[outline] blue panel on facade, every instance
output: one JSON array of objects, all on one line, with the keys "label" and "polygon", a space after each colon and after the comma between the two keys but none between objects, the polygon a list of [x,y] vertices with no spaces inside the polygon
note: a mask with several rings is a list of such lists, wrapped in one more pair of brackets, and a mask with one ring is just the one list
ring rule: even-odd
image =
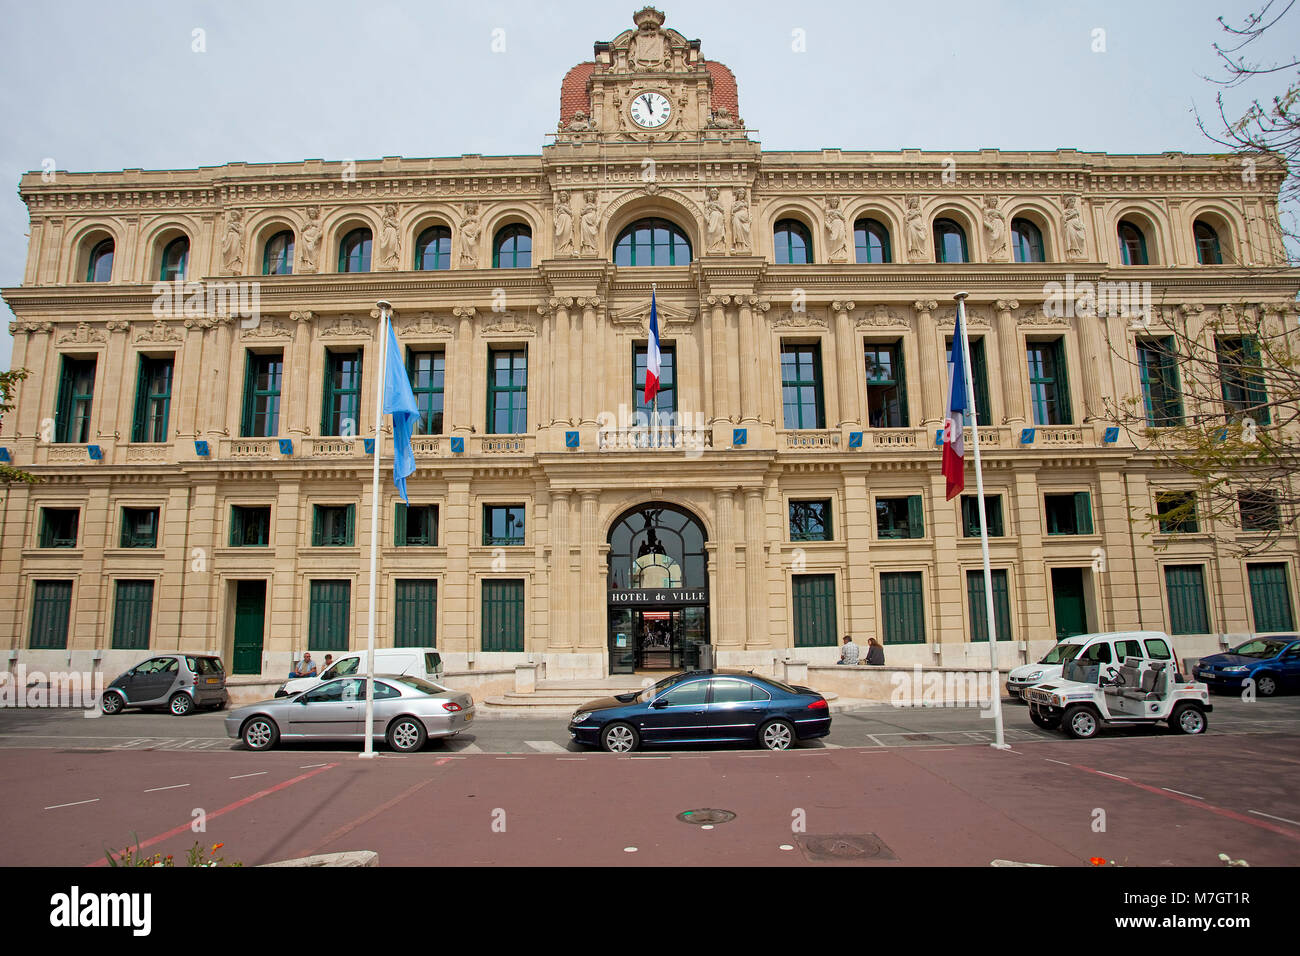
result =
[{"label": "blue panel on facade", "polygon": [[93,460],[102,460],[103,455],[101,446],[95,445],[88,445],[88,451],[89,457]]},{"label": "blue panel on facade", "polygon": [[1106,443],[1113,443],[1117,442],[1119,434],[1119,427],[1112,426],[1105,429],[1103,440]]},{"label": "blue panel on facade", "polygon": [[943,429],[941,428],[936,430],[935,435],[935,441],[934,443],[936,447],[943,445]]},{"label": "blue panel on facade", "polygon": [[1023,444],[1031,444],[1034,442],[1035,434],[1035,428],[1025,428],[1021,430],[1020,443]]},{"label": "blue panel on facade", "polygon": [[863,441],[863,432],[859,431],[854,431],[849,433],[849,446],[851,449],[856,448],[861,448]]},{"label": "blue panel on facade", "polygon": [[465,449],[463,437],[452,437],[450,440],[450,446],[453,454],[463,454]]},{"label": "blue panel on facade", "polygon": [[742,446],[747,444],[747,428],[733,428],[733,446]]},{"label": "blue panel on facade", "polygon": [[366,455],[373,455],[375,448],[375,440],[372,438],[363,439],[364,450]]},{"label": "blue panel on facade", "polygon": [[210,453],[209,445],[207,441],[196,440],[194,443],[196,454],[201,457],[208,457]]},{"label": "blue panel on facade", "polygon": [[6,448],[0,448],[0,462],[9,462],[11,458],[9,450]]},{"label": "blue panel on facade", "polygon": [[279,439],[278,441],[280,453],[283,455],[293,455],[293,443],[291,439]]},{"label": "blue panel on facade", "polygon": [[568,448],[580,448],[580,435],[579,431],[573,430],[565,431],[565,446]]}]

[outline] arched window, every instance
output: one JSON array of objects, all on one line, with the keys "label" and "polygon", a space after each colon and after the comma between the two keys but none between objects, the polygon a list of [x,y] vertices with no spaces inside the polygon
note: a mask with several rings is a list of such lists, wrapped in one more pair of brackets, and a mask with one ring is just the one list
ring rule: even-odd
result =
[{"label": "arched window", "polygon": [[418,271],[445,270],[450,269],[451,241],[451,230],[445,226],[438,225],[427,228],[419,236],[416,243],[414,267]]},{"label": "arched window", "polygon": [[609,534],[609,586],[615,589],[703,588],[708,586],[707,561],[705,551],[706,536],[700,523],[687,512],[662,502],[638,506],[625,514],[613,525]]},{"label": "arched window", "polygon": [[493,268],[531,268],[531,229],[526,225],[516,223],[505,227],[497,232],[493,246]]},{"label": "arched window", "polygon": [[1203,220],[1197,220],[1194,224],[1194,235],[1196,246],[1198,261],[1202,265],[1217,264],[1222,264],[1223,261],[1219,238],[1215,229]]},{"label": "arched window", "polygon": [[969,261],[966,238],[963,228],[951,219],[936,219],[933,226],[933,234],[936,262],[945,263],[964,263]]},{"label": "arched window", "polygon": [[98,242],[92,249],[89,257],[85,282],[109,282],[111,277],[115,246],[112,238],[107,238]]},{"label": "arched window", "polygon": [[286,230],[276,234],[269,239],[264,250],[263,275],[290,275],[293,271],[293,261],[295,240],[293,232]]},{"label": "arched window", "polygon": [[614,248],[614,263],[619,266],[663,266],[686,265],[690,263],[692,255],[689,239],[680,228],[668,220],[653,218],[637,220],[623,229],[618,235]]},{"label": "arched window", "polygon": [[1149,263],[1145,236],[1141,229],[1128,220],[1121,220],[1118,226],[1118,234],[1122,264],[1127,265],[1145,265]]},{"label": "arched window", "polygon": [[892,262],[889,231],[882,223],[873,219],[868,218],[857,220],[854,225],[854,231],[856,262],[860,264],[879,264]]},{"label": "arched window", "polygon": [[1035,224],[1026,219],[1020,218],[1014,218],[1011,225],[1014,257],[1015,262],[1041,263],[1045,261],[1045,251],[1041,232]]},{"label": "arched window", "polygon": [[777,264],[811,264],[813,260],[812,240],[808,228],[802,223],[793,219],[785,219],[777,222],[774,227],[774,244],[775,260]]},{"label": "arched window", "polygon": [[346,234],[340,244],[339,251],[338,272],[343,273],[368,273],[371,267],[372,235],[371,230],[363,227],[355,229]]},{"label": "arched window", "polygon": [[187,237],[181,236],[170,241],[165,247],[163,252],[159,277],[163,281],[170,281],[176,279],[184,279],[186,272],[189,248],[189,241]]}]

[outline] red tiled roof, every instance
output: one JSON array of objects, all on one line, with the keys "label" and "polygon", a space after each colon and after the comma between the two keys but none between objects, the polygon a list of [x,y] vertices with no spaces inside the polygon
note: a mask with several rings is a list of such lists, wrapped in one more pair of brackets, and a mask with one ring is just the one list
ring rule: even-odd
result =
[{"label": "red tiled roof", "polygon": [[705,66],[713,80],[713,85],[711,97],[711,109],[727,108],[734,120],[739,116],[738,103],[738,89],[736,80],[731,70],[719,62],[705,60]]},{"label": "red tiled roof", "polygon": [[[567,124],[579,109],[590,116],[592,112],[588,84],[595,67],[595,62],[584,62],[575,66],[566,74],[562,83],[560,97],[560,121]],[[739,116],[737,82],[731,70],[719,62],[705,60],[704,64],[712,79],[713,85],[710,105],[712,109],[727,108],[733,119]]]}]

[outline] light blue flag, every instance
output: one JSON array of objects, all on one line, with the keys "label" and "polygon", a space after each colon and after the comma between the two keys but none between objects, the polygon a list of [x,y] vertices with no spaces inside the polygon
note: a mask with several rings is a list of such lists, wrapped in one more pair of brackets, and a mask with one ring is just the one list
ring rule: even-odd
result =
[{"label": "light blue flag", "polygon": [[402,359],[402,355],[391,321],[388,326],[388,337],[383,404],[383,413],[393,415],[394,467],[394,485],[409,505],[406,488],[406,478],[416,470],[411,441],[414,428],[419,415],[418,406]]}]

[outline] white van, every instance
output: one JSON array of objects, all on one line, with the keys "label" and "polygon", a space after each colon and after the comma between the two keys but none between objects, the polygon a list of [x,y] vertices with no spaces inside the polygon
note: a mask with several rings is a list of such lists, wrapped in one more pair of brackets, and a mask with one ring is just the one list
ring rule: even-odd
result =
[{"label": "white van", "polygon": [[[403,647],[399,648],[375,648],[376,674],[409,675],[437,683],[442,682],[444,668],[440,653],[433,647]],[[291,679],[285,682],[276,692],[275,697],[290,696],[312,688],[329,679],[358,673],[365,674],[366,651],[344,653],[317,675]]]},{"label": "white van", "polygon": [[1172,660],[1171,638],[1162,631],[1126,631],[1075,635],[1061,640],[1038,662],[1013,668],[1009,673],[1006,686],[1009,696],[1017,702],[1023,702],[1023,692],[1031,686],[1060,678],[1065,663],[1072,660],[1099,664],[1102,677],[1113,677],[1126,657],[1142,657],[1158,660]]}]

